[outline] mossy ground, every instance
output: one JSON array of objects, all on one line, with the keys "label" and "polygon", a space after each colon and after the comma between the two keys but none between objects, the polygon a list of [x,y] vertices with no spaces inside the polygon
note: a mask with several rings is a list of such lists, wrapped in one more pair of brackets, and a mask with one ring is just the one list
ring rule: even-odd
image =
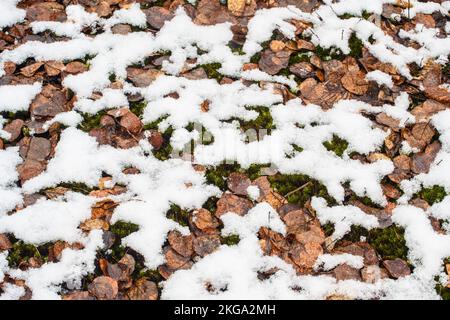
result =
[{"label": "mossy ground", "polygon": [[348,142],[342,139],[335,135],[334,135],[332,140],[324,142],[323,144],[328,151],[330,151],[334,152],[337,156],[342,157],[343,154],[348,147]]},{"label": "mossy ground", "polygon": [[438,186],[436,185],[430,188],[425,188],[421,190],[419,194],[421,198],[428,202],[428,204],[432,205],[435,203],[442,201],[447,194],[445,190],[442,186]]},{"label": "mossy ground", "polygon": [[328,193],[326,187],[317,181],[305,175],[297,174],[289,175],[277,174],[268,178],[272,188],[283,196],[285,196],[288,202],[302,206],[314,196],[325,198],[330,205],[336,202]]},{"label": "mossy ground", "polygon": [[367,242],[374,248],[383,260],[389,260],[399,258],[407,261],[408,248],[404,237],[404,229],[396,225],[392,225],[384,229],[376,228],[369,231],[367,229],[357,226],[352,226],[350,233],[345,236],[344,239],[353,242],[359,242],[361,237],[365,237]]}]

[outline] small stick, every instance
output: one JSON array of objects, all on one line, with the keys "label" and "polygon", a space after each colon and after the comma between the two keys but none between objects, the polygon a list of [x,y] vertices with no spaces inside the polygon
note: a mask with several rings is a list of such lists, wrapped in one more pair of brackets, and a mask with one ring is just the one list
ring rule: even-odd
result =
[{"label": "small stick", "polygon": [[311,181],[308,182],[297,188],[289,192],[284,196],[285,198],[299,191],[304,188],[310,184],[311,184]]}]

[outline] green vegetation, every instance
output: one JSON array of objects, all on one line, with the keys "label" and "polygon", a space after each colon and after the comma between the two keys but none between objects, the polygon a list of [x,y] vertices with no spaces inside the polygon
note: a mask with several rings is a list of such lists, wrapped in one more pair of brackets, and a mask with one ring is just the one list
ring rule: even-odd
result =
[{"label": "green vegetation", "polygon": [[14,242],[12,250],[11,248],[7,258],[9,267],[13,268],[17,268],[22,261],[28,261],[31,257],[42,259],[41,254],[36,246],[32,244],[28,244],[21,241]]},{"label": "green vegetation", "polygon": [[328,151],[333,151],[337,156],[341,157],[348,146],[348,142],[342,139],[337,136],[333,135],[333,139],[331,141],[327,141],[323,143],[323,144]]},{"label": "green vegetation", "polygon": [[237,164],[221,164],[221,165],[213,167],[208,168],[205,175],[206,177],[207,182],[214,185],[218,187],[223,191],[227,190],[227,185],[226,180],[230,173],[237,171],[239,169],[239,165]]},{"label": "green vegetation", "polygon": [[310,60],[310,53],[308,52],[298,52],[290,55],[289,64],[289,66],[300,62],[309,62]]},{"label": "green vegetation", "polygon": [[169,210],[166,214],[166,217],[179,223],[180,225],[184,226],[188,226],[190,213],[188,211],[181,209],[178,205],[172,204]]},{"label": "green vegetation", "polygon": [[130,103],[130,111],[136,115],[136,116],[141,117],[143,114],[144,110],[147,105],[148,104],[144,101],[139,101],[141,102],[134,102]]},{"label": "green vegetation", "polygon": [[134,232],[138,231],[140,227],[136,224],[130,222],[120,221],[119,221],[114,224],[110,226],[110,231],[115,234],[118,238],[123,238],[129,235]]},{"label": "green vegetation", "polygon": [[215,79],[219,82],[222,80],[223,76],[223,75],[217,70],[221,68],[221,64],[219,63],[211,63],[209,64],[204,64],[200,66],[200,67],[204,69],[209,79]]},{"label": "green vegetation", "polygon": [[259,113],[258,117],[253,120],[249,121],[245,121],[239,120],[241,126],[241,130],[245,131],[249,129],[259,130],[260,129],[266,129],[268,130],[275,129],[275,125],[273,123],[273,119],[271,115],[270,109],[267,107],[261,106],[256,107],[248,108],[256,111]]},{"label": "green vegetation", "polygon": [[344,239],[352,242],[356,242],[360,241],[361,236],[366,237],[367,241],[377,252],[383,260],[399,258],[405,260],[407,260],[408,247],[406,246],[406,242],[404,238],[404,229],[395,225],[392,225],[383,229],[377,228],[369,231],[362,227],[358,226],[352,226],[350,233],[345,236]]},{"label": "green vegetation", "polygon": [[298,204],[302,206],[314,196],[323,197],[330,204],[334,204],[335,200],[329,195],[325,186],[305,175],[296,174],[288,175],[277,174],[268,178],[272,188],[277,192],[286,197],[287,201],[290,203]]},{"label": "green vegetation", "polygon": [[228,235],[230,236],[222,237],[221,238],[221,243],[225,245],[231,246],[233,245],[237,245],[240,241],[240,237],[237,235]]},{"label": "green vegetation", "polygon": [[211,212],[215,212],[217,208],[217,201],[220,200],[216,197],[210,197],[203,205],[202,207],[205,209],[206,209]]},{"label": "green vegetation", "polygon": [[102,117],[102,116],[106,114],[106,110],[102,110],[95,114],[91,114],[85,113],[82,114],[84,120],[80,123],[79,128],[80,129],[86,132],[88,132],[95,128],[99,128],[100,126],[100,121]]},{"label": "green vegetation", "polygon": [[361,40],[356,36],[356,33],[352,33],[351,37],[349,39],[350,56],[354,57],[355,58],[361,58],[362,56],[362,52],[363,44]]},{"label": "green vegetation", "polygon": [[432,205],[435,203],[442,201],[447,194],[445,190],[442,186],[434,185],[436,186],[434,186],[430,188],[424,188],[420,193],[420,197],[426,201],[428,202],[428,204]]}]

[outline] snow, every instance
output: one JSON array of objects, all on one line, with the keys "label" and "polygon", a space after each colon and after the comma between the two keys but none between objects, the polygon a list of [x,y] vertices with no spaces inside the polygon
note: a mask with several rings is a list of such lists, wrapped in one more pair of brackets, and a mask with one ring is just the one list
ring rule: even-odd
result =
[{"label": "snow", "polygon": [[361,269],[364,265],[363,261],[363,257],[345,253],[346,254],[337,254],[333,255],[329,254],[324,254],[318,257],[314,267],[316,270],[321,269],[325,271],[328,271],[335,268],[337,266],[342,264],[346,264],[354,268]]},{"label": "snow", "polygon": [[13,112],[24,111],[28,111],[28,108],[35,96],[40,93],[42,87],[40,83],[37,82],[32,85],[6,85],[0,86],[0,112],[7,111]]},{"label": "snow", "polygon": [[18,174],[15,168],[23,161],[19,155],[17,146],[13,148],[9,148],[5,150],[0,150],[0,172],[3,172],[0,176],[0,218],[4,215],[9,211],[13,209],[22,202],[22,197],[20,193],[20,189],[16,187],[15,183],[18,178]]},{"label": "snow", "polygon": [[25,18],[26,12],[25,10],[16,7],[17,3],[21,0],[2,0],[0,3],[0,12],[2,13],[0,16],[0,30],[6,27],[11,26],[21,21]]},{"label": "snow", "polygon": [[[11,269],[7,266],[5,252],[0,253],[0,283],[5,274],[24,280],[33,293],[33,299],[58,299],[62,283],[71,288],[80,288],[83,277],[94,271],[97,251],[103,247],[102,231],[94,230],[84,234],[77,226],[91,217],[91,206],[100,199],[74,192],[49,200],[43,200],[10,214],[17,207],[21,207],[23,194],[37,193],[64,183],[82,183],[95,189],[104,173],[112,177],[111,183],[123,185],[127,191],[111,198],[119,202],[110,223],[122,221],[138,224],[139,230],[122,239],[122,243],[143,255],[146,268],[155,269],[165,262],[163,251],[168,232],[175,229],[186,235],[190,230],[165,216],[173,204],[187,210],[199,209],[211,197],[220,197],[222,191],[207,183],[204,174],[182,159],[158,160],[151,153],[153,147],[143,138],[136,147],[125,149],[99,145],[95,138],[76,128],[82,121],[82,114],[94,115],[103,110],[129,107],[127,94],[141,94],[144,98],[143,123],[148,124],[163,118],[159,125],[160,132],[172,127],[171,147],[179,151],[193,140],[196,144],[194,162],[208,167],[235,160],[244,169],[253,164],[271,163],[281,174],[303,174],[322,183],[338,205],[330,206],[324,198],[313,197],[310,202],[321,224],[334,223],[333,241],[340,240],[355,225],[370,229],[379,227],[378,219],[354,206],[342,204],[345,198],[344,183],[359,197],[367,197],[380,206],[387,204],[380,182],[395,169],[388,159],[366,164],[350,158],[352,151],[365,155],[381,150],[388,134],[366,116],[383,112],[399,121],[400,128],[416,122],[409,110],[410,100],[407,93],[399,92],[393,104],[375,106],[356,100],[341,100],[328,110],[295,98],[283,104],[283,98],[271,84],[246,86],[240,79],[227,84],[220,84],[214,79],[191,80],[178,75],[203,64],[220,62],[220,73],[234,78],[287,84],[293,92],[297,85],[294,79],[270,75],[258,70],[242,71],[242,67],[277,30],[290,39],[296,34],[290,19],[302,20],[312,25],[302,34],[315,44],[349,53],[348,40],[354,33],[371,53],[382,62],[391,63],[406,79],[412,79],[408,64],[415,62],[420,66],[429,59],[443,61],[450,52],[449,38],[438,34],[438,30],[418,25],[410,31],[400,30],[399,37],[417,42],[418,48],[405,46],[386,34],[373,22],[360,18],[364,11],[379,15],[384,4],[395,0],[328,0],[313,13],[305,13],[293,6],[258,10],[250,21],[242,55],[234,54],[227,45],[233,36],[229,22],[205,27],[194,24],[181,7],[157,34],[137,30],[127,35],[113,34],[111,28],[120,22],[141,28],[146,26],[145,15],[136,4],[117,11],[108,19],[99,18],[96,13],[89,13],[80,5],[67,6],[67,22],[42,21],[30,23],[34,33],[49,31],[70,39],[51,43],[31,41],[0,53],[0,76],[4,75],[3,64],[9,61],[20,64],[33,57],[36,61],[88,59],[89,70],[65,77],[63,86],[73,91],[76,99],[73,110],[58,114],[43,125],[45,129],[57,122],[65,126],[55,151],[44,172],[18,187],[17,167],[22,161],[17,146],[0,151],[0,233],[10,233],[20,240],[37,245],[60,240],[85,245],[82,249],[65,249],[59,262],[47,262],[42,267],[27,270]],[[442,186],[450,194],[450,110],[445,110],[433,116],[431,122],[438,131],[442,148],[428,172],[401,183],[404,194],[391,215],[393,222],[405,228],[405,238],[414,272],[398,280],[384,279],[371,284],[351,280],[337,281],[330,276],[297,275],[291,265],[276,257],[264,256],[257,235],[262,226],[284,235],[286,228],[276,211],[266,202],[259,203],[242,218],[231,211],[221,216],[223,236],[238,235],[241,241],[235,246],[222,245],[215,252],[200,259],[188,270],[178,270],[163,284],[162,299],[323,299],[335,293],[363,299],[436,299],[434,276],[443,277],[442,260],[450,255],[450,235],[436,233],[430,225],[429,216],[449,221],[450,195],[426,211],[406,204],[422,187]],[[37,82],[31,85],[0,85],[0,113],[26,111],[43,86]],[[164,73],[146,87],[138,88],[126,82],[126,68],[160,52],[169,52],[169,59],[162,64]],[[256,106],[268,108],[275,127],[260,140],[250,139],[256,132],[241,132],[238,121],[250,121],[257,118]],[[327,271],[343,263],[359,269],[363,267],[362,256],[323,254],[316,261],[316,269]],[[16,8],[17,0],[2,0],[0,6],[0,29],[24,19],[24,11]],[[413,7],[401,15],[438,12],[448,14],[450,2],[426,3],[411,0]],[[396,91],[391,75],[378,71],[368,72],[366,79]],[[335,136],[346,141],[348,146],[341,157],[327,150],[323,144]],[[1,299],[15,299],[24,294],[24,288],[3,283]],[[198,144],[203,134],[202,127],[215,138],[210,145]],[[250,200],[257,200],[260,195],[259,187],[251,186],[246,189]],[[267,280],[258,280],[257,271],[278,270]],[[100,32],[95,35],[86,35],[81,32],[87,25]],[[0,116],[0,137],[7,140],[9,136],[2,128],[6,121]],[[139,174],[127,175],[122,171],[130,166],[139,169]],[[110,75],[124,86],[111,88]],[[402,153],[419,152],[403,143]],[[343,19],[338,16],[349,12],[356,17]],[[207,113],[200,107],[207,100],[210,104]],[[185,128],[193,122],[196,126],[191,133]],[[93,99],[92,93],[101,93],[101,98]],[[204,284],[210,284],[215,290],[209,292]],[[178,93],[178,99],[170,98],[169,93]],[[302,151],[295,151],[293,145],[300,147]]]},{"label": "snow", "polygon": [[313,197],[311,201],[311,205],[316,212],[318,218],[322,225],[330,222],[334,224],[334,231],[331,238],[335,241],[340,239],[351,230],[351,225],[361,226],[368,230],[378,227],[379,225],[377,218],[367,214],[357,207],[349,205],[345,206],[340,206],[328,207],[325,199],[321,198]]},{"label": "snow", "polygon": [[379,86],[384,85],[389,88],[393,88],[393,83],[392,78],[390,75],[379,70],[375,70],[375,71],[368,72],[366,75],[366,80],[373,81],[375,81]]}]

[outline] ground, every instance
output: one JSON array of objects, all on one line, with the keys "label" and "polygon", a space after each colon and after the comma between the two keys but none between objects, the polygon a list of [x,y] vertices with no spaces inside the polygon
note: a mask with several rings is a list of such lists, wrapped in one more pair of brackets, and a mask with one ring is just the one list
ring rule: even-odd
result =
[{"label": "ground", "polygon": [[450,94],[449,65],[450,1],[256,0],[164,0],[5,0],[0,3],[0,245],[0,299],[137,299],[144,300],[197,298],[268,299],[450,299]]}]

